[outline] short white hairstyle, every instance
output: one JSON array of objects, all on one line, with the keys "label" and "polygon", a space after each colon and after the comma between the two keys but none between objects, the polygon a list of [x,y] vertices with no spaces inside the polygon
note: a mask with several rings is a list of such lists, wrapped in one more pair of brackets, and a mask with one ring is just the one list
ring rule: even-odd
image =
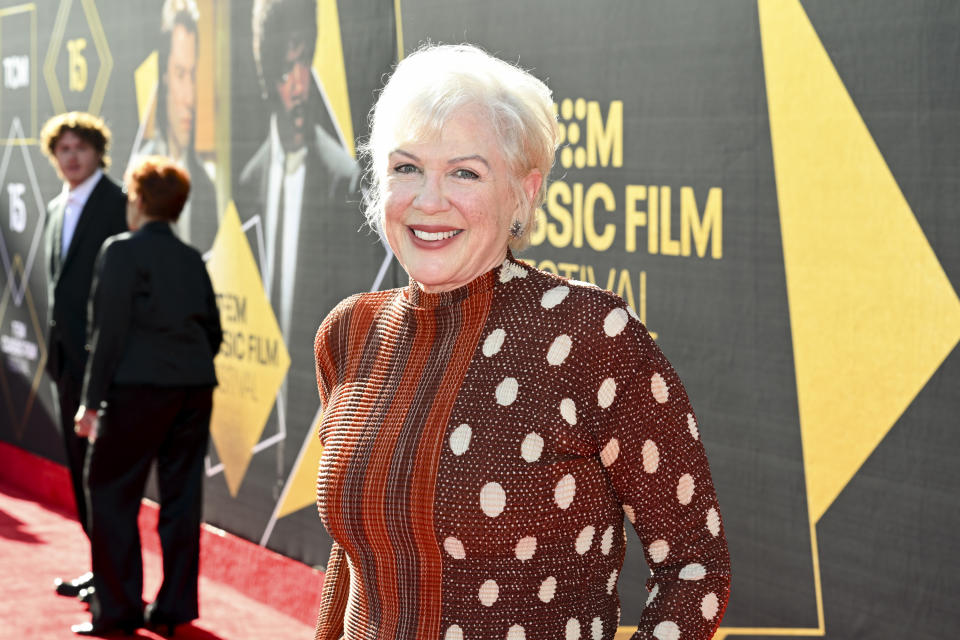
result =
[{"label": "short white hairstyle", "polygon": [[[370,137],[360,148],[366,159],[369,188],[365,204],[366,221],[375,229],[382,230],[389,154],[405,142],[438,136],[447,120],[462,107],[477,107],[489,117],[510,172],[512,186],[520,204],[518,219],[523,228],[518,238],[511,236],[510,247],[519,251],[527,246],[536,220],[535,211],[542,204],[559,139],[556,113],[550,89],[541,81],[525,70],[499,59],[472,45],[442,45],[426,44],[398,64],[370,112]],[[532,170],[539,170],[543,178],[540,188],[531,201],[526,196],[520,183]]]}]

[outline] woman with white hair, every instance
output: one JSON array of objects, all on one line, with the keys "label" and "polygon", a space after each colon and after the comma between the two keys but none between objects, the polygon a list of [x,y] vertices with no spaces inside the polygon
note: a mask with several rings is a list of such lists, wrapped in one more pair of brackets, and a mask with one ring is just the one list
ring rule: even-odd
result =
[{"label": "woman with white hair", "polygon": [[317,374],[324,411],[318,489],[319,514],[335,542],[325,576],[317,639],[613,639],[619,624],[620,608],[617,584],[625,550],[624,513],[637,531],[652,572],[646,606],[635,638],[708,639],[716,629],[729,596],[729,558],[711,477],[695,418],[680,380],[634,313],[613,293],[535,270],[512,256],[527,244],[559,138],[550,90],[533,76],[472,46],[427,46],[400,62],[372,110],[372,134],[366,147],[372,188],[367,216],[382,231],[411,281],[406,288],[355,295],[337,306],[320,327],[316,341]]}]

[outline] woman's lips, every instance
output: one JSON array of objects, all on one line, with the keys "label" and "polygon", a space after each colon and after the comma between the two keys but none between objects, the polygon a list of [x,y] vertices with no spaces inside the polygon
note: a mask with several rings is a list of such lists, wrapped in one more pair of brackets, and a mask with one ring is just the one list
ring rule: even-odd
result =
[{"label": "woman's lips", "polygon": [[411,237],[416,245],[425,248],[440,248],[449,244],[454,238],[460,234],[464,230],[445,227],[409,226]]}]

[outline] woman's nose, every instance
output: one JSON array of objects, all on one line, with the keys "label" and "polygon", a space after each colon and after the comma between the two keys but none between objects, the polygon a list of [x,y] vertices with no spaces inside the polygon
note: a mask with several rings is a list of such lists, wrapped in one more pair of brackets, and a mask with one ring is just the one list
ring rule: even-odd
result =
[{"label": "woman's nose", "polygon": [[413,206],[424,213],[431,214],[441,212],[447,209],[449,204],[443,192],[439,179],[434,179],[429,177],[425,177],[417,194],[413,202]]}]

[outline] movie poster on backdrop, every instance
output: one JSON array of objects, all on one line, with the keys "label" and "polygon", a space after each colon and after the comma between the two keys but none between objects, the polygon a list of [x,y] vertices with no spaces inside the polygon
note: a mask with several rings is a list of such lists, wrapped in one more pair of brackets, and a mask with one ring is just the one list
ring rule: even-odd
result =
[{"label": "movie poster on backdrop", "polygon": [[345,4],[324,0],[249,0],[231,3],[230,63],[230,153],[232,200],[226,210],[208,265],[219,296],[226,338],[217,366],[223,383],[216,393],[208,476],[225,479],[208,483],[207,516],[213,523],[315,565],[325,565],[331,543],[314,510],[317,463],[321,450],[316,431],[321,409],[316,381],[313,344],[319,323],[338,302],[351,294],[398,284],[389,253],[376,234],[363,228],[361,169],[356,158],[356,139],[365,133],[365,114],[380,76],[389,69],[396,55],[394,15],[372,0]]}]

